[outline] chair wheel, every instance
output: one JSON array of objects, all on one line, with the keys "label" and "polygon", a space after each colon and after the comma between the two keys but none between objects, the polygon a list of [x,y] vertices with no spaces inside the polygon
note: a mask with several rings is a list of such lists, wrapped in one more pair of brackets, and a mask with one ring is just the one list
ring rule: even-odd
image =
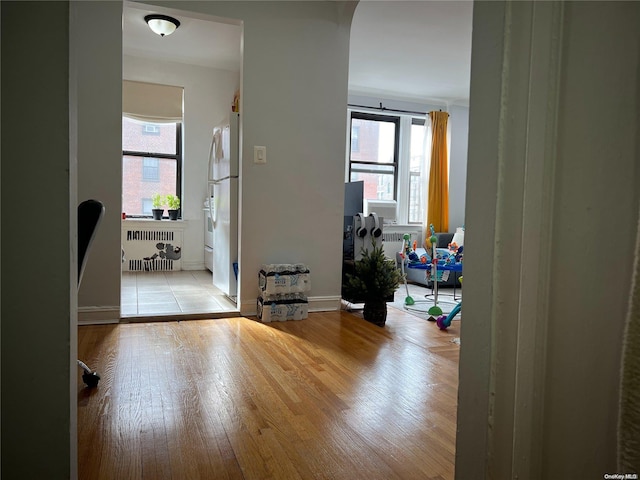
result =
[{"label": "chair wheel", "polygon": [[81,376],[84,382],[89,388],[93,388],[97,386],[100,379],[100,376],[96,373],[98,372],[93,372],[89,373],[85,373]]}]

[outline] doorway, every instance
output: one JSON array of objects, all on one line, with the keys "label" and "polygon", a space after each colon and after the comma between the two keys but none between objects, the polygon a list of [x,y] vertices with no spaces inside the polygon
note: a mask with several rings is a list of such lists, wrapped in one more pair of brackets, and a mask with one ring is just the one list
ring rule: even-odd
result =
[{"label": "doorway", "polygon": [[[176,153],[179,159],[174,175],[168,180],[170,187],[164,187],[163,172],[166,151],[151,155],[152,149],[145,149],[136,171],[125,173],[124,128],[123,133],[123,266],[121,276],[121,318],[237,313],[238,307],[213,285],[211,271],[207,266],[206,245],[207,233],[204,223],[206,213],[208,164],[213,127],[225,120],[238,96],[241,82],[241,51],[242,25],[235,21],[177,10],[125,2],[123,8],[123,81],[182,88],[182,118],[179,123]],[[159,221],[151,218],[153,193],[176,195],[180,200],[178,221],[169,221],[166,204],[163,219]],[[178,20],[180,26],[172,33],[163,37],[152,32],[145,21],[145,16],[154,14],[168,15]],[[139,126],[152,141],[157,140],[164,125],[163,119],[143,118]],[[128,256],[126,244],[128,237],[137,239],[141,236],[146,240],[148,252]],[[124,184],[137,178],[140,190],[134,193],[133,204]]]}]

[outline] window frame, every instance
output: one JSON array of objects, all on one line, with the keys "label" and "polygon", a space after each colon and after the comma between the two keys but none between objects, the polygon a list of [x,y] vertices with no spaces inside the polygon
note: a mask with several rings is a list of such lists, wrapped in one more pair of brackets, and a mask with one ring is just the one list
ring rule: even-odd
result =
[{"label": "window frame", "polygon": [[[174,124],[176,124],[176,153],[172,154],[148,152],[144,152],[131,150],[123,150],[121,161],[127,156],[139,157],[143,159],[147,158],[164,159],[172,159],[176,161],[176,195],[181,201],[182,206],[182,163],[182,122],[179,121]],[[152,218],[152,215],[126,215],[131,218]],[[180,209],[178,218],[182,218],[182,209]]]},{"label": "window frame", "polygon": [[[352,168],[353,164],[364,165],[371,165],[389,167],[393,167],[393,171],[394,179],[393,184],[394,188],[393,195],[393,200],[398,201],[399,154],[400,148],[400,117],[396,116],[376,114],[357,111],[351,111],[349,119],[349,151],[348,160],[349,164],[347,181],[351,181]],[[351,156],[353,152],[352,147],[353,118],[361,120],[376,121],[393,123],[395,125],[393,162],[387,163],[367,161],[353,160]],[[375,171],[364,173],[381,173]],[[358,143],[361,144],[359,135]]]},{"label": "window frame", "polygon": [[[397,156],[396,182],[395,187],[397,207],[397,215],[395,225],[411,227],[420,226],[424,229],[425,223],[426,196],[428,195],[428,185],[424,183],[424,175],[428,176],[430,151],[426,145],[423,153],[427,161],[421,165],[420,183],[422,192],[421,197],[422,203],[419,221],[409,222],[410,205],[409,198],[410,180],[418,175],[411,175],[411,147],[412,125],[425,126],[425,135],[429,135],[430,123],[427,115],[416,112],[390,110],[384,109],[384,113],[373,112],[377,107],[363,107],[354,105],[349,107],[347,111],[347,121],[345,127],[346,144],[345,149],[345,182],[350,182],[352,173],[351,162],[351,154],[359,152],[351,152],[352,118],[371,116],[375,118],[386,117],[398,117],[400,126],[396,129],[400,141],[396,143],[399,149]],[[378,165],[392,165],[381,163],[374,163]]]}]

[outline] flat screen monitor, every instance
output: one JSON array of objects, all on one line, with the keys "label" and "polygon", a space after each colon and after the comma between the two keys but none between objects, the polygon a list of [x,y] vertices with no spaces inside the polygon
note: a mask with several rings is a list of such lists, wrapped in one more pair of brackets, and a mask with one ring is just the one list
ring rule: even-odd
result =
[{"label": "flat screen monitor", "polygon": [[345,216],[353,216],[364,211],[363,209],[364,187],[364,181],[357,181],[355,182],[349,182],[345,183],[345,190],[344,213]]}]

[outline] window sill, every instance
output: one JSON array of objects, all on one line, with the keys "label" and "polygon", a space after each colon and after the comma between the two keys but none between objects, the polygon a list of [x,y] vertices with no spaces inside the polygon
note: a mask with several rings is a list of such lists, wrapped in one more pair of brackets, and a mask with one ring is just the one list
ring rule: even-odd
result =
[{"label": "window sill", "polygon": [[184,229],[188,224],[188,220],[181,219],[175,220],[171,220],[167,219],[157,220],[150,218],[127,218],[122,220],[122,223],[128,227],[137,226],[143,226],[147,228],[151,226],[157,226],[160,228],[169,228]]}]

